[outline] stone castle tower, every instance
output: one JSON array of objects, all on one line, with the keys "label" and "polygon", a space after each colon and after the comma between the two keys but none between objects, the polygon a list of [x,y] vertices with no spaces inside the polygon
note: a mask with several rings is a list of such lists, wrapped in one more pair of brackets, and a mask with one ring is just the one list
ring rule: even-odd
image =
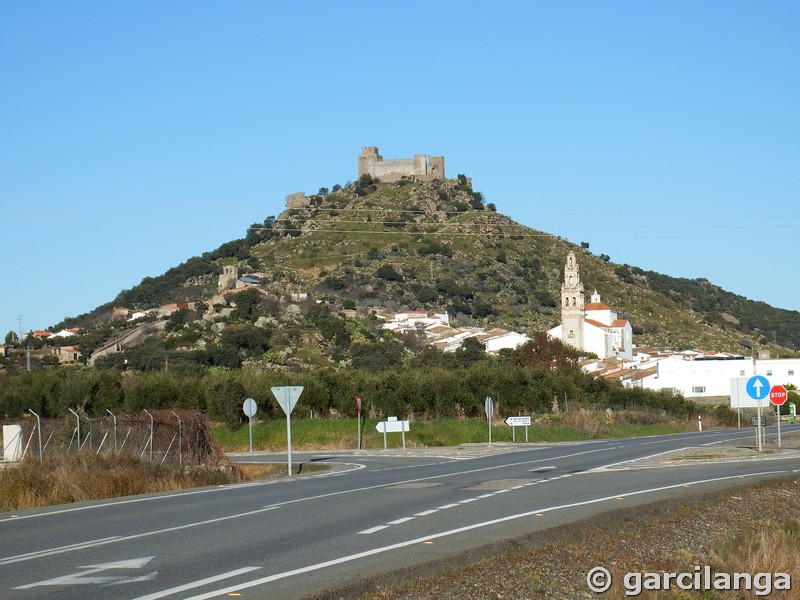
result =
[{"label": "stone castle tower", "polygon": [[367,174],[384,182],[396,181],[403,177],[410,177],[425,181],[445,178],[444,165],[444,156],[428,156],[421,154],[415,155],[413,159],[384,159],[379,155],[377,147],[363,147],[358,159],[358,177]]},{"label": "stone castle tower", "polygon": [[219,276],[218,285],[218,291],[222,292],[222,291],[235,288],[239,275],[238,270],[238,266],[233,265],[227,266],[223,266],[223,273]]},{"label": "stone castle tower", "polygon": [[584,343],[584,313],[585,297],[584,286],[580,279],[580,272],[574,252],[570,251],[567,258],[564,271],[564,281],[561,288],[562,334],[562,341],[582,351]]}]

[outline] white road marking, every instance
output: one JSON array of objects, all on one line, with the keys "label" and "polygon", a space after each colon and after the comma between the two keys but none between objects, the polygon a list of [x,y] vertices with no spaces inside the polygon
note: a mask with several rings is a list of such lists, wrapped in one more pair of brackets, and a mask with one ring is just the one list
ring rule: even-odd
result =
[{"label": "white road marking", "polygon": [[479,498],[475,497],[471,497],[473,498],[469,498],[459,501],[458,504],[465,504],[473,502],[477,500]]},{"label": "white road marking", "polygon": [[226,579],[257,570],[261,570],[261,567],[245,567],[230,572],[207,578],[158,592],[137,598],[134,600],[155,600],[184,591]]},{"label": "white road marking", "polygon": [[104,538],[97,540],[84,542],[47,550],[37,551],[19,555],[10,559],[4,559],[0,560],[0,565],[3,565],[24,560],[42,557],[69,551],[80,549],[101,543],[116,540],[120,536],[111,536],[113,537]]},{"label": "white road marking", "polygon": [[440,510],[445,510],[449,508],[453,508],[454,506],[458,506],[458,502],[454,502],[453,504],[445,504],[444,506],[440,506],[439,509]]},{"label": "white road marking", "polygon": [[[187,598],[183,600],[206,600],[230,593],[267,584],[279,580],[315,571],[426,542],[493,525],[517,520],[550,512],[616,500],[617,496],[608,496],[600,498],[568,504],[553,506],[520,513],[469,525],[447,531],[431,534],[397,543],[349,555],[261,578],[232,587],[226,588]],[[785,473],[789,471],[771,471],[765,472],[700,480],[689,482],[689,486],[747,477],[752,477]],[[658,492],[683,487],[687,483],[683,483],[630,492],[626,496],[634,496]]]},{"label": "white road marking", "polygon": [[382,526],[377,526],[358,532],[360,534],[368,535],[384,529],[388,528],[388,525],[380,525]]},{"label": "white road marking", "polygon": [[394,520],[387,523],[389,525],[396,525],[404,523],[409,521],[414,520],[415,517],[411,516],[413,517],[405,517]]},{"label": "white road marking", "polygon": [[430,509],[432,510],[428,510],[417,513],[413,516],[420,517],[427,516],[435,513],[439,511],[436,509]]},{"label": "white road marking", "polygon": [[42,556],[46,556],[68,552],[78,549],[93,547],[147,537],[164,533],[172,532],[225,521],[238,518],[259,514],[276,509],[276,506],[269,506],[264,508],[207,520],[135,534],[110,538],[105,538],[88,542],[77,546],[68,546],[40,552],[33,555],[27,554],[10,557],[0,560],[0,565],[8,564],[28,560]]},{"label": "white road marking", "polygon": [[28,589],[36,587],[47,586],[86,585],[92,584],[105,585],[131,583],[153,580],[158,572],[152,572],[143,576],[130,576],[110,575],[94,576],[95,574],[119,569],[140,569],[149,563],[154,557],[150,556],[132,560],[115,561],[108,563],[77,567],[83,570],[73,574],[54,578],[16,587],[11,589]]}]

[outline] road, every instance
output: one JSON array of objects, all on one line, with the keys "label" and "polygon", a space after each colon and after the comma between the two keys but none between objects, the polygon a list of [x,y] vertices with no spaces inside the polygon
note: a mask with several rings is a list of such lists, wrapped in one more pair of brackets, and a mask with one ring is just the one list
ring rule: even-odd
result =
[{"label": "road", "polygon": [[[512,449],[441,451],[441,455],[397,456],[348,452],[293,454],[294,464],[313,461],[334,464],[333,471],[268,481],[0,514],[0,599],[154,600],[160,598],[199,600],[237,595],[247,598],[306,598],[360,579],[387,576],[392,572],[621,508],[787,475],[798,465],[797,456],[765,455],[763,459],[716,462],[675,461],[674,466],[653,468],[654,460],[678,449],[735,441],[753,443],[750,429],[559,444],[517,445]],[[272,461],[276,458],[251,455],[240,460]],[[797,426],[783,426],[784,436],[800,430]]]}]

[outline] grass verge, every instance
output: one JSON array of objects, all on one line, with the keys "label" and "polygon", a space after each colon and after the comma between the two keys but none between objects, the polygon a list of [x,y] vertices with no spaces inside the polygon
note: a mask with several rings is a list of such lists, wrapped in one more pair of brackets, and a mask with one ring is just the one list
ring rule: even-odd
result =
[{"label": "grass verge", "polygon": [[[535,418],[527,433],[527,442],[558,442],[608,438],[634,437],[675,433],[692,430],[694,426],[692,422],[665,419],[639,425],[636,413],[615,413],[611,421],[604,412],[557,415]],[[413,421],[405,435],[407,447],[456,446],[462,444],[488,442],[489,426],[486,420],[471,419],[467,420],[440,419],[435,421]],[[330,449],[356,449],[358,437],[357,419],[291,419],[293,450]],[[286,421],[284,419],[253,424],[253,450],[277,452],[284,451],[287,445]],[[247,451],[249,447],[249,430],[247,426],[235,429],[220,425],[213,429],[214,441],[225,451]],[[362,449],[383,449],[384,435],[375,429],[380,419],[362,419]],[[515,432],[502,421],[495,421],[492,426],[492,442],[526,441],[525,427],[517,427]],[[388,433],[386,439],[388,448],[402,447],[401,433]]]}]

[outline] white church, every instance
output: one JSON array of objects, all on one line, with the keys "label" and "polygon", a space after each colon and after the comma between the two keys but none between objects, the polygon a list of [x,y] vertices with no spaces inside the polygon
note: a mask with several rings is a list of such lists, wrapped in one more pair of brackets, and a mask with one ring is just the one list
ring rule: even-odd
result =
[{"label": "white church", "polygon": [[612,308],[602,303],[599,295],[596,290],[591,296],[591,303],[585,304],[584,286],[580,279],[580,272],[574,252],[570,252],[566,261],[564,279],[561,289],[561,307],[562,315],[561,324],[547,332],[551,338],[558,339],[584,353],[594,353],[601,359],[616,357],[626,360],[633,360],[632,328],[628,320],[618,319],[617,314]]}]

